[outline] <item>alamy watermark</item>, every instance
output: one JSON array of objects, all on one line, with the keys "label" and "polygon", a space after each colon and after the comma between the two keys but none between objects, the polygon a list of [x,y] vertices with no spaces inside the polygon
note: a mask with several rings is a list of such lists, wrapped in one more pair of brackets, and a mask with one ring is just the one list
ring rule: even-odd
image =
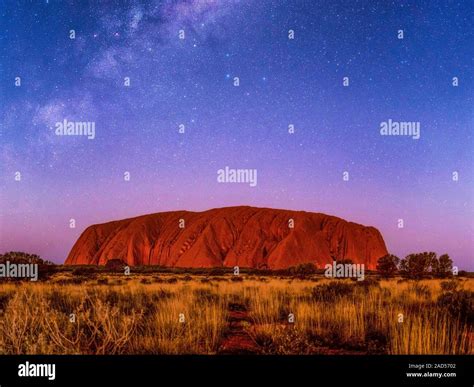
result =
[{"label": "alamy watermark", "polygon": [[325,276],[329,278],[357,278],[358,281],[363,281],[365,278],[365,268],[364,264],[342,263],[338,263],[335,261],[332,262],[334,263],[325,265]]},{"label": "alamy watermark", "polygon": [[232,169],[227,166],[223,169],[219,169],[217,172],[217,181],[220,183],[246,183],[250,185],[250,187],[255,187],[257,184],[257,169]]},{"label": "alamy watermark", "polygon": [[382,121],[380,124],[380,134],[384,136],[410,136],[414,139],[419,140],[421,133],[420,122],[416,121],[411,122],[405,121],[393,121],[391,118],[386,121]]},{"label": "alamy watermark", "polygon": [[55,127],[55,134],[58,136],[87,136],[88,139],[95,139],[95,122],[85,121],[68,121],[66,118],[62,121],[56,122]]},{"label": "alamy watermark", "polygon": [[40,364],[30,363],[27,360],[25,363],[19,364],[18,369],[18,377],[45,377],[49,380],[55,380],[55,364],[48,363],[44,364]]},{"label": "alamy watermark", "polygon": [[17,278],[15,279],[24,278],[30,278],[30,281],[38,281],[38,264],[25,264],[11,263],[9,260],[4,263],[0,264],[0,278]]}]

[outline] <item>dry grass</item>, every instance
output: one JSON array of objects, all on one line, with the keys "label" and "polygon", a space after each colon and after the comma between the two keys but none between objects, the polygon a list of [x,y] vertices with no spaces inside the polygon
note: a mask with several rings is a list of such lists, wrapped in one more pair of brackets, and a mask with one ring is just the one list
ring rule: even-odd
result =
[{"label": "dry grass", "polygon": [[[89,279],[78,285],[73,279],[62,274],[46,283],[0,284],[0,342],[0,354],[213,354],[218,352],[226,327],[230,303],[238,304],[247,309],[250,322],[246,328],[261,353],[291,354],[330,353],[447,354],[473,354],[472,321],[449,311],[437,301],[443,292],[438,279],[415,282],[391,280],[359,282],[322,280],[318,281],[265,278],[245,279],[241,282],[235,282],[224,276],[205,280],[196,276],[139,276],[126,280],[121,276],[108,275],[106,280]],[[457,290],[451,290],[456,297],[460,288],[470,292],[471,308],[474,280],[457,281]],[[293,316],[294,322],[288,320]]]}]

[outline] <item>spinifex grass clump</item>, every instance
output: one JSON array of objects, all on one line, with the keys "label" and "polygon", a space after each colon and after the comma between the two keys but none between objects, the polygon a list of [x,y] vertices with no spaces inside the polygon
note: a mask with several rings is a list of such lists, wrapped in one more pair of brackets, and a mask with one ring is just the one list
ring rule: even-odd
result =
[{"label": "spinifex grass clump", "polygon": [[354,284],[341,281],[332,282],[317,286],[314,288],[312,294],[315,300],[315,301],[326,302],[334,302],[340,299],[350,296],[354,293]]}]

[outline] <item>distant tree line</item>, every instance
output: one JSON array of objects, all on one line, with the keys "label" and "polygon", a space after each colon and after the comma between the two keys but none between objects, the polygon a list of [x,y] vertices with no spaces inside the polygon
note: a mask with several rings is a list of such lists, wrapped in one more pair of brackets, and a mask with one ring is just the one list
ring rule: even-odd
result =
[{"label": "distant tree line", "polygon": [[[46,260],[42,259],[39,255],[16,251],[11,251],[0,255],[0,264],[6,264],[7,261],[11,263],[18,264],[34,264],[38,265],[38,276],[40,280],[44,280],[50,277],[57,270],[57,266],[53,262]],[[4,278],[1,280],[10,281],[20,281],[25,280],[21,278],[17,279],[8,278]]]},{"label": "distant tree line", "polygon": [[8,261],[19,264],[22,263],[26,264],[28,263],[32,264],[45,265],[54,265],[54,263],[43,259],[38,255],[36,254],[31,254],[23,252],[14,251],[10,251],[0,255],[0,263],[4,263]]},{"label": "distant tree line", "polygon": [[[417,279],[427,277],[447,278],[453,276],[453,263],[448,254],[444,254],[438,257],[436,253],[432,252],[424,252],[407,255],[403,260],[392,254],[386,255],[378,259],[376,269],[379,275],[383,277],[391,277],[397,275]],[[45,278],[59,269],[53,262],[41,259],[38,255],[12,251],[0,255],[0,264],[4,263],[8,261],[16,263],[33,263],[39,266],[40,277]],[[275,270],[259,270],[242,268],[242,272],[249,274],[254,273],[272,275],[284,275],[303,276],[315,274],[321,272],[314,263],[302,263],[296,266],[285,269]],[[230,272],[231,268],[220,267],[209,269],[191,269],[197,274],[201,274],[221,275]],[[104,268],[104,270],[121,271],[126,263],[119,259],[111,259]],[[177,268],[167,268],[147,267],[139,268],[135,267],[134,271],[148,271],[152,272],[157,270],[173,272],[189,271],[189,270]],[[82,270],[88,271],[96,271],[98,267],[91,265],[87,267],[81,267],[75,268],[78,272]],[[332,259],[338,263],[353,264],[352,260],[348,259],[338,260]]]},{"label": "distant tree line", "polygon": [[390,277],[396,275],[401,275],[409,278],[413,278],[417,279],[430,276],[432,277],[445,278],[453,276],[453,262],[447,254],[444,254],[438,257],[436,253],[432,252],[413,253],[401,259],[394,255],[389,254],[380,258],[377,263],[377,272],[383,277]]}]

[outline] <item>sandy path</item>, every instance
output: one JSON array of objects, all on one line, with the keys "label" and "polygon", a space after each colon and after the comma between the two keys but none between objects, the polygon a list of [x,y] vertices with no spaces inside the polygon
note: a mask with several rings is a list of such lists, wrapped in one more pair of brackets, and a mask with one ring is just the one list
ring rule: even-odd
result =
[{"label": "sandy path", "polygon": [[243,304],[231,303],[229,307],[228,325],[222,342],[218,350],[218,354],[238,355],[247,354],[257,354],[259,351],[258,347],[249,335],[245,329],[245,324],[252,323],[248,315],[248,310]]}]

